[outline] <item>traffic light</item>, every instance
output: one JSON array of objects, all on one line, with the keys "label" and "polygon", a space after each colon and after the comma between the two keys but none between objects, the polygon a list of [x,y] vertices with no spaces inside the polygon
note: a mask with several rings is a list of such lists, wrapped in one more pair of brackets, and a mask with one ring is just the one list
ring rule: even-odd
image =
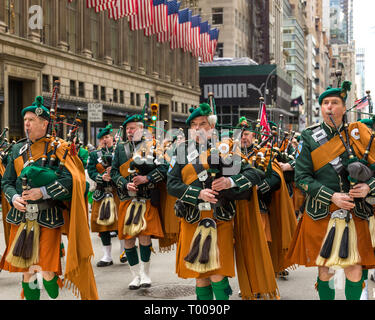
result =
[{"label": "traffic light", "polygon": [[152,104],[151,105],[151,119],[152,121],[156,121],[157,120],[158,112],[158,106],[159,108],[158,104],[154,103]]}]

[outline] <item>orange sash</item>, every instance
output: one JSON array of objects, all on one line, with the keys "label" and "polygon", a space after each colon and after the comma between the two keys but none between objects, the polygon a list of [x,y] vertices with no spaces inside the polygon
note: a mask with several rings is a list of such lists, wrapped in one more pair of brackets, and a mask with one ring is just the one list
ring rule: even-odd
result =
[{"label": "orange sash", "polygon": [[[315,173],[317,171],[339,156],[345,152],[345,148],[341,141],[339,136],[337,134],[336,136],[321,146],[311,152],[311,156]],[[366,125],[359,122],[350,123],[348,128],[350,139],[351,146],[353,147],[357,157],[362,157],[368,144],[370,139],[371,133],[369,129]],[[375,163],[375,144],[373,143],[370,150],[368,161],[371,163]],[[358,140],[353,138],[351,135],[352,131],[355,135],[357,128],[360,137]],[[342,135],[346,143],[346,138],[345,134]]]}]

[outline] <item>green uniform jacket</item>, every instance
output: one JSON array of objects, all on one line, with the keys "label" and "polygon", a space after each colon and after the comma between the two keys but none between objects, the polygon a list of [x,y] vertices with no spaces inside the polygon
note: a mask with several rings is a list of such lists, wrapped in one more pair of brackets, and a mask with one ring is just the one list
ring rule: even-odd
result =
[{"label": "green uniform jacket", "polygon": [[[40,199],[36,201],[28,201],[28,203],[40,203],[46,200],[55,200],[56,207],[41,211],[39,214],[38,221],[40,225],[50,228],[56,228],[64,224],[62,212],[63,205],[62,201],[70,200],[72,195],[73,183],[71,174],[64,166],[61,172],[57,179],[47,184],[47,183],[42,187],[44,194],[44,199]],[[12,207],[7,216],[7,222],[18,225],[21,221],[24,214],[13,207],[12,201],[14,196],[22,194],[22,183],[21,178],[17,176],[14,165],[16,159],[25,155],[26,151],[21,154],[21,149],[25,144],[25,142],[21,142],[13,146],[6,170],[2,179],[2,186],[5,196]],[[40,157],[35,163],[35,165],[40,165],[42,160]],[[57,158],[55,170],[59,164],[59,160]],[[48,155],[48,161],[52,152],[52,150]]]},{"label": "green uniform jacket", "polygon": [[[131,182],[131,176],[126,177],[122,176],[120,172],[120,167],[130,159],[132,158],[134,152],[134,148],[133,144],[128,141],[124,142],[120,142],[116,148],[111,171],[111,177],[117,188],[119,199],[123,201],[131,198],[127,192],[126,185]],[[168,168],[168,163],[164,163],[157,165],[153,162],[145,165],[145,172],[139,173],[142,175],[146,175],[150,183],[154,185],[166,179],[166,176]],[[138,142],[134,144],[137,151],[140,146],[141,142]]]},{"label": "green uniform jacket", "polygon": [[[167,177],[167,190],[169,194],[177,198],[188,205],[196,206],[204,201],[198,198],[201,190],[205,187],[203,183],[197,179],[188,185],[183,182],[182,174],[181,173],[183,169],[189,162],[187,158],[188,156],[188,147],[189,141],[180,145],[178,148],[185,148],[185,155],[184,159],[180,159],[183,157],[177,156],[176,160],[171,163],[171,167],[169,170]],[[240,161],[240,172],[236,175],[230,176],[236,186],[232,188],[237,193],[243,192],[260,183],[261,183],[261,179],[256,170],[250,167],[251,166]],[[234,199],[231,203],[232,208],[235,208]],[[177,149],[177,155],[184,154],[180,153]],[[199,146],[195,145],[198,151]]]},{"label": "green uniform jacket", "polygon": [[[98,201],[102,200],[104,198],[105,194],[105,188],[110,186],[114,186],[115,185],[110,183],[112,182],[107,182],[102,179],[104,172],[102,174],[98,172],[97,167],[96,167],[98,163],[102,163],[103,165],[103,157],[107,152],[106,148],[101,148],[103,149],[96,150],[90,153],[87,168],[88,174],[91,179],[97,183],[97,187],[93,195],[93,200]],[[107,149],[111,154],[113,151],[113,147]]]},{"label": "green uniform jacket", "polygon": [[[331,201],[332,195],[336,192],[342,192],[347,193],[350,188],[350,184],[346,170],[340,175],[338,174],[330,163],[319,169],[318,171],[314,172],[311,152],[321,145],[313,139],[313,130],[319,127],[323,129],[327,135],[327,139],[330,140],[337,134],[335,129],[323,122],[322,124],[313,126],[303,131],[301,135],[302,149],[300,154],[296,161],[295,172],[295,181],[297,185],[301,190],[305,191],[307,195],[305,208],[307,213],[312,219],[317,220],[326,217],[329,212],[329,207],[332,203]],[[354,211],[357,216],[366,219],[367,215],[362,207],[356,205]],[[372,178],[366,182],[370,187],[370,191],[369,195],[375,195],[375,179]],[[349,158],[346,150],[340,157],[344,168],[347,165]]]},{"label": "green uniform jacket", "polygon": [[87,167],[87,163],[89,156],[89,152],[87,150],[82,147],[80,147],[78,153],[78,157],[79,157],[83,164],[85,170]]}]

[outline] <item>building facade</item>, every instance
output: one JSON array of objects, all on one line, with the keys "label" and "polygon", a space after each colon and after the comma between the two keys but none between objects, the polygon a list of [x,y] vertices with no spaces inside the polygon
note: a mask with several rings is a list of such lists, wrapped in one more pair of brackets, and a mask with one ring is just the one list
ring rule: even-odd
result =
[{"label": "building facade", "polygon": [[269,0],[254,1],[240,0],[200,0],[198,4],[199,7],[197,11],[202,17],[202,20],[206,20],[214,27],[219,28],[220,34],[216,55],[219,57],[227,57],[236,58],[249,57],[260,64],[265,64],[270,63],[270,36],[269,25],[270,17],[269,12],[270,4]]},{"label": "building facade", "polygon": [[[21,113],[22,108],[31,104],[36,95],[41,95],[45,98],[46,106],[50,102],[54,80],[60,80],[61,84],[58,108],[68,118],[72,118],[79,108],[83,122],[80,134],[84,141],[94,143],[97,131],[109,123],[117,127],[122,123],[126,114],[136,113],[141,111],[145,102],[145,92],[149,93],[151,102],[159,103],[159,120],[169,120],[166,128],[183,127],[190,107],[198,104],[200,95],[198,61],[189,52],[185,53],[182,49],[170,50],[169,43],[164,44],[158,43],[154,37],[145,37],[143,31],[130,31],[127,18],[116,21],[109,19],[107,12],[95,13],[95,10],[86,8],[86,0],[76,0],[70,3],[66,0],[0,0],[0,127],[9,127],[11,138],[19,138],[23,135]],[[87,113],[89,103],[103,103],[103,122],[89,122]],[[33,5],[42,9],[42,23],[40,28],[32,28],[37,20],[37,13],[29,13]]]}]

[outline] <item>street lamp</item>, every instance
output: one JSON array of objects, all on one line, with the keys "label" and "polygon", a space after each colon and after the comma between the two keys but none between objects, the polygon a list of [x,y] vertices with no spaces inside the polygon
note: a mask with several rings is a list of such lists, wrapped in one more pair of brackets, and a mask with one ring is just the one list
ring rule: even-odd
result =
[{"label": "street lamp", "polygon": [[268,86],[268,82],[270,78],[271,75],[276,71],[277,67],[276,65],[275,67],[268,75],[265,83],[264,96],[265,100],[265,104],[267,105],[267,101],[266,98],[268,97],[265,95],[269,93],[267,86]]}]

